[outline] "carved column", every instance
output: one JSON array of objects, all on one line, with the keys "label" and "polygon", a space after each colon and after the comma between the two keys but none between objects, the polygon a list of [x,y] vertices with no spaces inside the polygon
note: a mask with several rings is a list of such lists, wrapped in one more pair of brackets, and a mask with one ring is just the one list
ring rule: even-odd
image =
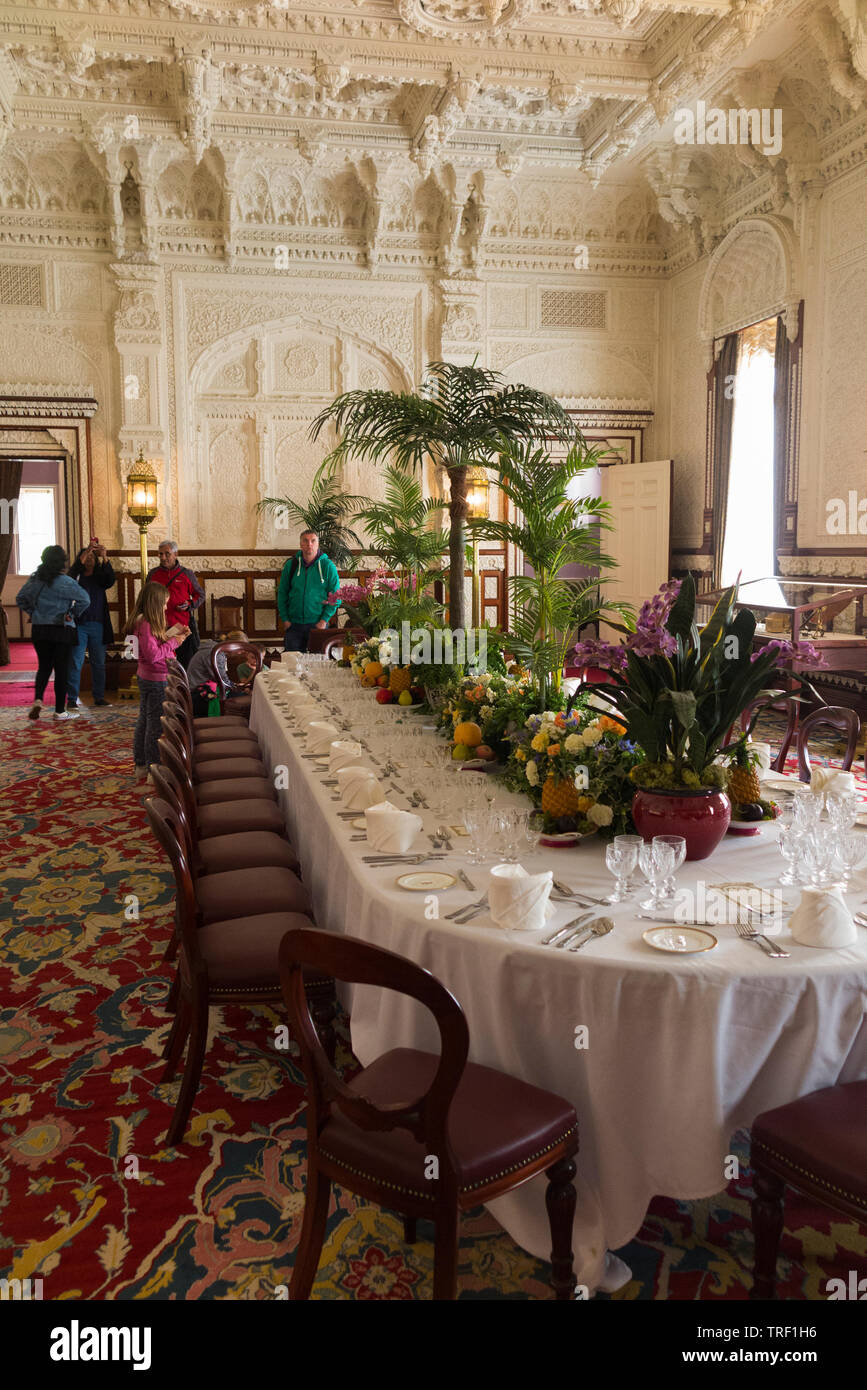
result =
[{"label": "carved column", "polygon": [[[169,499],[165,410],[166,390],[164,300],[163,269],[154,266],[119,262],[111,266],[118,295],[114,318],[114,340],[118,355],[118,370],[121,407],[118,452],[124,498],[127,473],[140,448],[153,465],[159,480],[159,515],[154,525],[155,531],[164,536],[170,534],[172,523]],[[125,547],[138,544],[138,530],[123,510],[121,528]]]},{"label": "carved column", "polygon": [[477,354],[482,358],[485,335],[484,328],[484,310],[483,287],[477,280],[444,280],[440,282],[441,305],[441,350],[443,359],[466,364],[471,363]]}]

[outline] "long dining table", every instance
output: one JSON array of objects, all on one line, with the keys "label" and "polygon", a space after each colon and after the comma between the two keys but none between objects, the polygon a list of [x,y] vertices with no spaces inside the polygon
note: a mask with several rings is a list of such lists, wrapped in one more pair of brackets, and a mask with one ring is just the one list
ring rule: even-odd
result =
[{"label": "long dining table", "polygon": [[[542,945],[542,939],[577,915],[577,906],[558,902],[544,931],[505,931],[484,915],[462,927],[444,914],[479,898],[487,886],[488,867],[469,864],[461,837],[435,868],[463,869],[476,888],[475,894],[459,882],[438,896],[436,917],[425,894],[401,890],[396,881],[402,870],[365,864],[366,846],[339,810],[326,768],[305,754],[305,741],[273,670],[255,682],[250,721],[271,768],[285,767],[278,794],[320,928],[354,936],[410,958],[433,973],[458,999],[468,1019],[471,1060],[503,1071],[570,1099],[580,1120],[574,1248],[577,1283],[589,1292],[619,1287],[630,1273],[612,1253],[637,1235],[654,1195],[696,1200],[723,1191],[731,1174],[731,1136],[762,1112],[827,1085],[867,1078],[867,929],[850,949],[816,949],[794,942],[784,922],[800,890],[778,888],[783,867],[774,824],[764,824],[754,838],[727,836],[709,859],[683,864],[676,885],[706,905],[717,884],[746,882],[783,893],[784,923],[774,938],[790,955],[774,959],[730,925],[708,926],[717,944],[700,954],[674,955],[651,948],[643,935],[653,924],[639,915],[638,896],[598,909],[613,920],[615,929],[575,952]],[[415,1001],[366,986],[348,992],[353,1050],[363,1066],[390,1048],[406,1046],[438,1051],[438,1034],[431,1018]],[[601,843],[592,837],[571,848],[532,848],[520,861],[530,873],[552,867],[558,881],[600,900],[613,890]],[[489,1209],[520,1246],[544,1260],[551,1254],[542,1178],[492,1202]],[[867,897],[867,869],[854,873],[848,903],[853,909]],[[422,810],[419,852],[429,849],[434,820]],[[325,688],[339,701],[340,683],[332,678]]]}]

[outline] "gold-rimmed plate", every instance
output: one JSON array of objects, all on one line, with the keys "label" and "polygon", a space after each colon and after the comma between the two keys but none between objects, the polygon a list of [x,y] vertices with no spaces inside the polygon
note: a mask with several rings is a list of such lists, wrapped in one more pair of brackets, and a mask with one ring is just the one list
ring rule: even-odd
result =
[{"label": "gold-rimmed plate", "polygon": [[653,948],[667,953],[682,954],[692,954],[701,953],[714,948],[717,944],[717,938],[710,932],[702,928],[688,926],[681,923],[672,922],[660,924],[643,932],[642,936],[644,941]]},{"label": "gold-rimmed plate", "polygon": [[397,886],[406,891],[423,892],[428,893],[442,891],[454,885],[457,881],[455,876],[445,872],[433,870],[421,870],[401,875],[396,881]]},{"label": "gold-rimmed plate", "polygon": [[366,831],[367,827],[366,817],[362,816],[350,822],[352,827],[354,830],[362,830]]},{"label": "gold-rimmed plate", "polygon": [[330,762],[330,758],[328,754],[324,755],[316,755],[314,760],[317,764],[322,765],[326,765]]}]

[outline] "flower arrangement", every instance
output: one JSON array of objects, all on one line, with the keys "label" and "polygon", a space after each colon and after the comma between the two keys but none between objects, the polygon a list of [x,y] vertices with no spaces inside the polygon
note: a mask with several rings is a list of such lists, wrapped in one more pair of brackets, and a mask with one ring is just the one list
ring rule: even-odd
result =
[{"label": "flower arrangement", "polygon": [[488,672],[466,675],[454,682],[447,694],[444,706],[439,712],[438,727],[455,743],[455,730],[464,725],[476,725],[480,734],[477,745],[490,749],[494,757],[507,757],[510,751],[509,732],[524,723],[528,713],[536,706],[537,692],[529,672],[517,676]]},{"label": "flower arrangement", "polygon": [[625,735],[626,729],[617,720],[588,708],[569,710],[528,715],[522,727],[511,734],[511,753],[504,778],[511,789],[527,794],[544,814],[547,831],[578,831],[585,835],[601,831],[611,835],[633,831],[630,809],[634,788],[630,779],[631,770],[642,762],[644,755]]},{"label": "flower arrangement", "polygon": [[[696,590],[691,574],[684,581],[667,584],[641,608],[635,631],[619,646],[596,641],[579,643],[575,648],[576,661],[605,667],[614,677],[602,692],[633,743],[643,749],[647,760],[633,768],[632,781],[639,787],[656,790],[695,790],[726,787],[726,770],[715,761],[725,745],[729,731],[746,707],[760,698],[770,704],[784,692],[767,688],[769,680],[792,656],[821,665],[818,655],[807,643],[772,642],[754,649],[755,616],[746,608],[735,611],[738,585],[733,585],[721,596],[707,624],[701,630],[695,622]],[[804,679],[789,671],[789,678],[809,687]]]},{"label": "flower arrangement", "polygon": [[362,582],[341,584],[340,588],[327,596],[328,604],[340,604],[348,616],[352,625],[362,628],[370,637],[384,625],[378,613],[386,596],[396,593],[400,586],[400,580],[388,576],[385,566],[380,566],[365,577]]}]

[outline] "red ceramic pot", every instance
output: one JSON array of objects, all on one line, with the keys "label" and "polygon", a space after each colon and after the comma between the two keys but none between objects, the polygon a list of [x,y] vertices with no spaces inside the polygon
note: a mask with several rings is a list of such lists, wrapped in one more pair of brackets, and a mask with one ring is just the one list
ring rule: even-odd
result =
[{"label": "red ceramic pot", "polygon": [[660,834],[680,835],[686,840],[686,860],[695,860],[708,857],[716,848],[726,833],[731,819],[731,804],[726,794],[718,789],[706,788],[693,791],[653,790],[639,788],[634,794],[631,811],[637,832],[647,841]]}]

